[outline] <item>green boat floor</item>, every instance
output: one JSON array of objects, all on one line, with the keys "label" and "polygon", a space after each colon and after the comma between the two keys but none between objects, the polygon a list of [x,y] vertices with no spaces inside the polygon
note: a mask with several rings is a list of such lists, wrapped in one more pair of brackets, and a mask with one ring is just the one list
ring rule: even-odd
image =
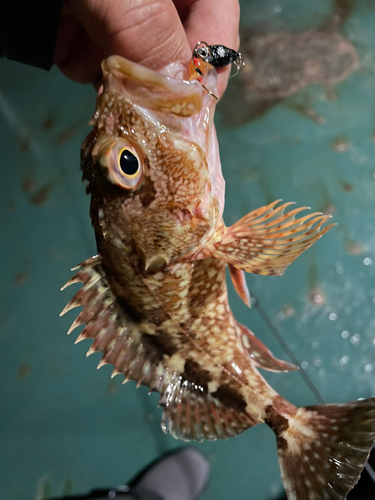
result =
[{"label": "green boat floor", "polygon": [[[96,370],[99,354],[85,358],[90,342],[73,345],[78,332],[66,335],[75,312],[58,317],[74,290],[60,292],[60,287],[71,277],[70,268],[96,252],[88,211],[89,200],[80,181],[79,150],[96,103],[94,89],[67,81],[55,68],[49,73],[5,60],[0,60],[1,238],[0,326],[2,396],[0,414],[0,500],[27,500],[82,493],[92,488],[122,484],[160,453],[183,444],[162,433],[156,395],[148,396],[146,387],[136,390],[133,382],[123,386],[119,377],[110,379],[111,367]],[[224,176],[227,182],[225,220],[230,225],[251,210],[278,198],[332,214],[336,227],[299,258],[282,277],[247,276],[248,285],[327,402],[343,402],[375,394],[375,3],[368,0],[345,1],[251,0],[242,3],[242,29],[260,33],[337,29],[353,47],[359,61],[341,83],[301,86],[298,92],[282,97],[259,91],[255,105],[240,76],[230,82],[230,89],[217,110],[217,122]],[[197,446],[211,462],[212,472],[203,500],[247,499],[270,500],[282,491],[273,432],[262,424],[227,442],[204,443]],[[250,310],[236,297],[230,284],[230,301],[236,318],[247,325],[278,356],[288,359],[254,307]],[[296,405],[315,404],[316,400],[298,373],[264,375],[274,388]],[[332,28],[333,9],[341,15],[342,24]],[[240,124],[230,121],[240,108]]]}]

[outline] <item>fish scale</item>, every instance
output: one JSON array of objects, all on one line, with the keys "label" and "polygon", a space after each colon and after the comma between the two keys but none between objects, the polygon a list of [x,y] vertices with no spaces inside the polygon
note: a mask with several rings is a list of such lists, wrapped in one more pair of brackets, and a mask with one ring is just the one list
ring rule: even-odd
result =
[{"label": "fish scale", "polygon": [[[98,97],[97,108],[92,124],[94,128],[82,146],[81,167],[91,198],[90,212],[99,254],[81,264],[76,275],[67,285],[82,281],[83,285],[62,313],[81,305],[83,309],[69,331],[82,324],[86,325],[77,340],[94,339],[88,354],[101,350],[103,356],[98,367],[108,363],[114,366],[113,377],[118,374],[160,393],[159,404],[163,407],[162,428],[178,439],[200,441],[233,437],[262,422],[267,423],[276,434],[281,475],[289,500],[343,499],[359,478],[375,438],[375,397],[342,405],[326,405],[298,408],[278,395],[259,373],[257,367],[273,371],[290,371],[298,367],[274,357],[249,329],[236,321],[229,307],[225,274],[227,265],[236,290],[244,301],[250,304],[244,272],[268,275],[282,274],[289,264],[333,226],[326,224],[330,216],[318,213],[300,214],[306,207],[291,209],[290,204],[278,200],[249,214],[228,228],[222,220],[224,188],[213,121],[215,101],[197,81],[166,77],[115,55],[103,62],[103,91]],[[128,176],[122,158],[135,157],[139,165]]]}]

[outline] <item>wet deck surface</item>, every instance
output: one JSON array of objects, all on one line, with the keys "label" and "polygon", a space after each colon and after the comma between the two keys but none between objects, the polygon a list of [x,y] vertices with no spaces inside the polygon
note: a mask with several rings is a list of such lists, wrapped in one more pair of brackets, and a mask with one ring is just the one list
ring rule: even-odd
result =
[{"label": "wet deck surface", "polygon": [[[278,198],[332,214],[337,226],[293,264],[284,277],[247,276],[248,286],[327,401],[342,402],[375,394],[375,1],[332,2],[317,0],[308,3],[295,0],[242,1],[244,51],[254,58],[253,72],[235,80],[218,110],[217,119],[223,169],[227,184],[225,219],[230,225],[251,210]],[[111,367],[96,370],[99,354],[84,358],[90,342],[74,345],[74,338],[65,335],[75,313],[59,318],[58,314],[71,296],[71,291],[61,293],[58,288],[70,277],[69,268],[96,252],[88,215],[88,203],[78,170],[80,145],[89,128],[86,124],[94,109],[95,91],[66,81],[56,70],[48,73],[2,60],[0,64],[0,141],[2,181],[0,185],[1,242],[0,327],[2,397],[0,415],[0,500],[20,500],[86,492],[89,488],[123,483],[158,454],[181,444],[161,432],[156,394],[148,398],[146,388],[135,390],[133,382],[122,387],[120,378],[110,379]],[[212,463],[211,482],[203,500],[239,499],[270,500],[281,491],[274,438],[267,426],[259,426],[230,441],[198,445]],[[316,400],[298,373],[265,375],[274,388],[297,405],[314,404]],[[255,308],[249,311],[231,291],[231,302],[236,318],[250,327],[277,355],[287,358]],[[297,32],[306,45],[307,71],[289,51],[283,63],[277,53],[277,43],[291,48],[290,37]],[[299,76],[289,74],[293,66]],[[331,53],[325,45],[328,37]]]}]

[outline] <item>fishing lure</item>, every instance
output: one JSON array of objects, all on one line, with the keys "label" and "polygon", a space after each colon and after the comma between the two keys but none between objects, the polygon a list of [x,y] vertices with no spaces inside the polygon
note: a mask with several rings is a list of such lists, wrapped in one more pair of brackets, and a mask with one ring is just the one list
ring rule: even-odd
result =
[{"label": "fishing lure", "polygon": [[240,53],[237,52],[222,45],[209,45],[205,42],[198,42],[193,51],[191,60],[188,68],[190,80],[197,79],[208,93],[218,101],[218,97],[207,86],[205,82],[213,72],[213,68],[222,68],[230,64],[234,64],[236,68],[236,73],[232,75],[233,78],[244,66],[245,64]]},{"label": "fishing lure", "polygon": [[226,47],[222,45],[209,45],[205,42],[198,42],[193,52],[193,57],[198,57],[205,62],[210,64],[216,68],[221,68],[233,63],[237,69],[237,72],[243,68],[245,64],[240,53],[232,49]]}]

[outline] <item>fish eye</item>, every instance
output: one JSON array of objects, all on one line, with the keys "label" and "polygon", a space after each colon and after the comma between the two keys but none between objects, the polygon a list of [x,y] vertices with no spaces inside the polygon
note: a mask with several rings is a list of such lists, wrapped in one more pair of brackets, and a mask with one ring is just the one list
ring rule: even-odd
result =
[{"label": "fish eye", "polygon": [[111,183],[115,184],[127,190],[133,190],[139,187],[144,177],[145,159],[145,155],[137,143],[129,138],[118,138],[104,139],[92,156],[95,156],[103,170],[103,172]]},{"label": "fish eye", "polygon": [[120,154],[119,163],[120,168],[124,175],[128,176],[132,176],[136,175],[139,169],[139,161],[137,157],[128,149],[123,149]]}]

